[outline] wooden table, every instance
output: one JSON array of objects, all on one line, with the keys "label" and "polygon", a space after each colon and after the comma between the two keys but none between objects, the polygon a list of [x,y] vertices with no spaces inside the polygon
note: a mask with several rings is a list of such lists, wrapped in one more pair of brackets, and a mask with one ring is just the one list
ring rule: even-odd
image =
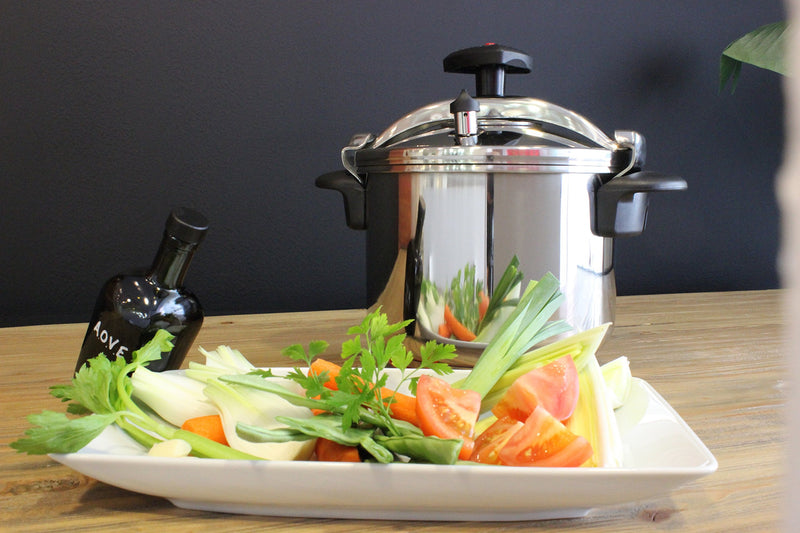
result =
[{"label": "wooden table", "polygon": [[[46,409],[63,410],[61,403],[48,395],[48,386],[66,382],[73,369],[86,324],[53,325],[0,329],[0,527],[15,531],[98,530],[198,531],[219,528],[229,531],[267,530],[332,531],[368,530],[481,531],[528,529],[584,531],[773,531],[779,529],[781,517],[782,448],[786,439],[782,414],[786,393],[786,366],[782,354],[784,320],[781,311],[782,290],[619,297],[616,327],[598,354],[601,363],[623,354],[630,358],[633,374],[650,382],[684,418],[719,460],[719,471],[672,492],[668,497],[594,510],[585,518],[536,522],[478,523],[359,521],[228,515],[178,509],[164,499],[137,494],[100,483],[44,457],[19,454],[7,446],[27,429],[26,415]],[[239,349],[258,366],[285,364],[278,351],[289,344],[317,339],[331,341],[330,355],[335,355],[348,327],[359,322],[363,310],[302,313],[208,317],[196,343],[210,349],[224,343]]]}]

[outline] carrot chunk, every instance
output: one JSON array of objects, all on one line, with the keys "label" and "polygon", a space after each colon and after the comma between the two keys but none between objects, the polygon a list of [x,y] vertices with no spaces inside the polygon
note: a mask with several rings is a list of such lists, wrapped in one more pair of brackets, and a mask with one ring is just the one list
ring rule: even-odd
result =
[{"label": "carrot chunk", "polygon": [[182,424],[181,429],[197,434],[225,445],[229,445],[224,432],[222,421],[220,415],[207,415],[188,419]]}]

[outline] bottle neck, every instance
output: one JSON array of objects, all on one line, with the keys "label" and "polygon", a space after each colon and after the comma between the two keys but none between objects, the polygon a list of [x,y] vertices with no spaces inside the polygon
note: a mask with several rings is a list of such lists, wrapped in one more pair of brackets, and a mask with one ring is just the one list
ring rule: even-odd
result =
[{"label": "bottle neck", "polygon": [[192,258],[197,246],[196,244],[188,244],[169,235],[164,235],[158,251],[152,264],[148,277],[157,283],[169,289],[173,289],[182,286],[183,282]]}]

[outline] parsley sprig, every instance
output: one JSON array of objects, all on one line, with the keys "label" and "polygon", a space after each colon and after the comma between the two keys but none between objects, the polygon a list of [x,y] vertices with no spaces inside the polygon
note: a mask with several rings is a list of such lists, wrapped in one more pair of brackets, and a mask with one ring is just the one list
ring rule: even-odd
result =
[{"label": "parsley sprig", "polygon": [[[404,431],[390,415],[392,396],[384,397],[380,391],[387,386],[389,376],[386,370],[390,365],[400,371],[400,377],[392,389],[396,393],[405,383],[414,395],[421,370],[426,369],[441,375],[452,373],[452,369],[446,361],[456,358],[455,346],[430,341],[421,347],[419,365],[412,366],[414,359],[413,353],[403,344],[406,338],[405,329],[411,320],[392,323],[379,307],[365,317],[361,324],[351,327],[347,333],[353,337],[343,343],[341,353],[342,361],[341,369],[335,380],[338,390],[330,390],[323,385],[328,379],[327,373],[318,374],[312,373],[307,374],[297,368],[287,376],[305,389],[307,398],[318,398],[329,412],[342,414],[342,428],[355,426],[363,421],[366,409],[372,422],[377,417],[388,434],[394,436],[402,435]],[[313,360],[327,348],[328,344],[324,341],[313,341],[306,350],[301,344],[290,345],[282,353],[293,360],[310,366]]]}]

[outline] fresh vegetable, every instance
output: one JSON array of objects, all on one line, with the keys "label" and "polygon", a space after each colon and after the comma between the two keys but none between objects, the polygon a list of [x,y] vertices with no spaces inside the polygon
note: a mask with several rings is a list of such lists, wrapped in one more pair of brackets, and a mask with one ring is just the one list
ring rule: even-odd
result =
[{"label": "fresh vegetable", "polygon": [[489,298],[483,290],[478,292],[479,305],[478,303],[479,319],[479,325],[483,320],[488,310],[490,302]]},{"label": "fresh vegetable", "polygon": [[507,417],[524,422],[532,413],[536,407],[540,406],[560,421],[565,421],[571,416],[578,402],[579,388],[579,379],[577,370],[571,355],[567,354],[550,363],[530,371],[517,379],[506,392],[498,404],[493,407],[492,412],[498,418]]},{"label": "fresh vegetable", "polygon": [[176,373],[154,372],[143,366],[138,366],[131,376],[131,383],[133,387],[133,397],[144,403],[166,421],[178,427],[182,425],[187,419],[218,414],[217,410],[203,393],[204,383]]},{"label": "fresh vegetable", "polygon": [[[224,430],[225,437],[232,448],[246,452],[254,456],[270,460],[287,460],[308,459],[314,451],[314,440],[279,443],[255,443],[241,438],[237,433],[237,424],[244,423],[266,428],[282,427],[281,417],[291,417],[295,419],[305,419],[313,417],[310,409],[300,406],[296,406],[278,396],[260,391],[223,382],[217,378],[207,380],[205,393],[218,409]],[[282,386],[299,393],[299,387],[290,381],[274,377],[262,378],[273,382],[278,386]]]},{"label": "fresh vegetable", "polygon": [[70,419],[66,414],[47,411],[27,417],[33,427],[26,431],[26,437],[11,443],[11,448],[31,454],[68,453],[77,452],[95,438],[108,426],[115,423],[137,441],[148,449],[159,442],[178,438],[189,443],[195,456],[228,459],[256,459],[253,455],[241,452],[190,432],[160,422],[143,411],[132,398],[132,383],[129,374],[149,362],[160,358],[162,351],[169,351],[172,347],[172,335],[165,330],[159,330],[151,341],[132,354],[132,363],[127,363],[122,357],[111,361],[102,354],[88,361],[73,377],[70,384],[51,387],[51,394],[65,402],[71,401],[67,408],[68,413],[82,416]]},{"label": "fresh vegetable", "polygon": [[[280,443],[254,443],[240,437],[236,432],[237,423],[252,424],[267,428],[273,428],[281,425],[276,419],[281,416],[289,416],[299,418],[307,418],[312,416],[311,409],[296,406],[276,395],[223,382],[220,378],[226,375],[238,375],[258,371],[238,350],[223,345],[212,351],[199,349],[205,356],[205,364],[192,361],[185,373],[189,377],[206,384],[203,392],[220,416],[226,440],[232,448],[244,451],[262,459],[275,460],[284,460],[307,459],[314,451],[314,442],[303,441]],[[269,376],[265,378],[298,394],[303,391],[297,384],[279,377]]]},{"label": "fresh vegetable", "polygon": [[[418,426],[418,422],[416,414],[416,397],[401,393],[388,387],[382,387],[380,390],[381,397],[389,406],[389,413],[394,418],[408,422]],[[341,371],[341,366],[321,358],[317,358],[312,361],[309,369],[309,373],[313,373],[322,378],[327,376],[327,381],[324,382],[324,386],[331,390],[338,390],[338,386],[336,380]]]},{"label": "fresh vegetable", "polygon": [[212,414],[188,419],[181,424],[181,429],[200,435],[224,445],[229,445],[225,436],[224,429],[221,417],[217,414]]},{"label": "fresh vegetable", "polygon": [[318,438],[315,447],[315,453],[317,460],[321,461],[336,462],[361,462],[359,451],[357,446],[353,446],[343,445],[331,440],[323,438]]},{"label": "fresh vegetable", "polygon": [[524,422],[507,417],[500,418],[492,417],[494,421],[491,425],[480,433],[476,440],[470,460],[476,462],[488,464],[500,465],[499,452],[508,442],[513,435],[524,426]]},{"label": "fresh vegetable", "polygon": [[580,391],[578,402],[574,413],[565,424],[571,431],[586,438],[594,451],[592,458],[587,462],[587,466],[597,466],[612,467],[621,466],[623,449],[618,426],[597,359],[592,355],[579,371]]},{"label": "fresh vegetable", "polygon": [[425,330],[435,332],[440,336],[446,338],[455,338],[464,341],[487,342],[496,332],[500,325],[517,304],[523,275],[519,270],[519,260],[515,255],[505,270],[490,298],[483,285],[483,281],[476,279],[476,265],[468,264],[454,276],[445,292],[441,293],[434,283],[427,279],[423,279],[420,292],[420,299],[417,311],[417,320]]},{"label": "fresh vegetable", "polygon": [[509,437],[506,443],[498,453],[498,457],[501,463],[510,466],[548,466],[571,467],[580,466],[592,457],[592,447],[586,439],[573,433],[542,407],[537,407],[523,425]]},{"label": "fresh vegetable", "polygon": [[206,350],[202,347],[198,349],[205,357],[205,365],[194,361],[190,361],[189,367],[186,371],[186,375],[200,382],[205,382],[209,380],[223,375],[240,374],[245,374],[256,370],[255,366],[239,351],[231,348],[225,345],[221,345],[215,350],[210,351]]},{"label": "fresh vegetable", "polygon": [[391,436],[376,434],[375,439],[378,443],[400,457],[408,457],[421,462],[449,465],[455,464],[458,459],[462,444],[461,439],[449,439],[412,434],[407,434],[400,436]]},{"label": "fresh vegetable", "polygon": [[601,373],[609,395],[612,408],[616,409],[622,406],[626,401],[630,391],[632,382],[632,378],[628,357],[621,356],[601,366]]},{"label": "fresh vegetable", "polygon": [[447,328],[458,340],[467,341],[472,341],[475,339],[476,335],[455,316],[448,305],[445,305],[444,312],[444,318]]},{"label": "fresh vegetable", "polygon": [[325,380],[322,385],[331,390],[337,390],[336,379],[338,377],[341,370],[341,366],[322,358],[315,358],[309,366],[309,375],[316,375],[321,380]]},{"label": "fresh vegetable", "polygon": [[517,379],[534,369],[569,354],[574,360],[579,374],[589,360],[595,357],[596,352],[605,337],[610,324],[604,324],[589,330],[574,334],[523,354],[495,384],[487,395],[483,398],[482,410],[487,411],[494,406]]},{"label": "fresh vegetable", "polygon": [[[471,332],[476,331],[479,323],[479,293],[483,291],[483,282],[476,279],[476,268],[474,264],[467,264],[463,270],[459,270],[451,282],[450,287],[445,296],[446,307],[444,317],[454,334],[461,340],[473,340],[458,337],[459,333],[450,321],[454,320],[461,325],[461,329],[465,329]],[[452,318],[448,321],[448,311]],[[474,339],[474,333],[470,334]]]},{"label": "fresh vegetable", "polygon": [[[433,331],[437,329],[437,324],[440,325],[444,323],[444,310],[445,300],[434,283],[427,279],[423,279],[420,288],[420,298],[417,313],[417,320],[420,325],[429,331]],[[441,336],[448,338],[450,334]]]},{"label": "fresh vegetable", "polygon": [[[627,359],[601,369],[594,354],[608,326],[580,333],[530,351],[535,344],[568,328],[564,323],[547,321],[561,300],[557,280],[548,274],[538,282],[531,282],[467,378],[452,385],[436,376],[453,372],[446,361],[455,357],[454,346],[429,342],[420,349],[418,366],[404,345],[406,321],[391,325],[379,308],[347,332],[353,337],[343,344],[341,365],[319,358],[328,345],[322,341],[288,347],[283,353],[300,364],[280,377],[267,370],[257,370],[237,351],[225,346],[206,353],[206,364],[191,363],[185,379],[172,381],[173,373],[154,374],[141,367],[170,346],[171,335],[161,331],[150,345],[135,353],[133,363],[97,357],[78,372],[70,385],[53,388],[53,395],[71,403],[67,412],[87,415],[74,419],[51,411],[28,417],[34,427],[11,447],[31,453],[76,452],[110,424],[116,423],[155,455],[175,457],[188,453],[201,457],[237,458],[306,459],[315,454],[318,459],[337,461],[405,461],[453,464],[460,458],[482,463],[527,466],[621,466],[621,444],[611,401],[622,400],[631,381]],[[215,413],[188,417],[178,409],[172,413],[163,405],[177,399],[215,409]],[[155,417],[135,402],[133,396],[161,415]],[[397,367],[396,379],[389,380],[388,366]],[[182,429],[161,421],[169,419],[181,421]],[[493,401],[494,413],[478,419]],[[221,444],[220,427],[230,447]],[[172,389],[159,395],[159,386]],[[619,394],[609,392],[616,382]],[[406,386],[411,394],[397,390]]]},{"label": "fresh vegetable", "polygon": [[486,310],[477,331],[479,335],[494,321],[503,306],[512,307],[518,303],[511,298],[518,298],[518,294],[524,275],[519,269],[519,259],[515,254],[512,258],[502,275],[495,288],[489,301],[486,305]]},{"label": "fresh vegetable", "polygon": [[[622,446],[616,421],[595,354],[607,332],[609,323],[584,332],[578,333],[536,349],[521,356],[517,361],[498,381],[489,394],[482,401],[482,411],[495,406],[518,379],[534,369],[541,367],[566,356],[572,358],[578,371],[579,390],[578,399],[573,414],[563,423],[571,432],[584,438],[591,446],[593,454],[583,466],[620,466],[622,462]],[[476,426],[478,437],[476,441],[476,450],[483,434],[499,419],[492,414],[481,419]]]},{"label": "fresh vegetable", "polygon": [[178,458],[188,456],[191,452],[192,448],[190,444],[184,440],[180,439],[171,439],[159,442],[158,442],[152,446],[148,452],[149,456],[157,457]]},{"label": "fresh vegetable", "polygon": [[[346,445],[356,445],[379,462],[392,462],[402,448],[411,460],[428,462],[439,461],[444,457],[455,457],[462,444],[460,440],[426,436],[414,425],[391,417],[392,398],[399,397],[396,389],[405,383],[414,394],[422,368],[441,374],[453,372],[446,360],[455,357],[453,346],[429,342],[421,347],[419,367],[410,368],[415,356],[402,344],[405,338],[403,331],[408,321],[390,324],[385,314],[377,309],[365,317],[363,323],[347,331],[353,337],[342,345],[343,362],[335,379],[336,389],[326,387],[328,371],[305,373],[297,368],[285,376],[305,389],[305,396],[267,382],[259,372],[244,375],[222,376],[220,381],[270,391],[295,405],[327,411],[331,415],[320,415],[307,419],[295,419],[291,417],[276,417],[285,427],[265,430],[249,424],[238,424],[239,436],[255,441],[275,442],[293,435],[324,438]],[[308,350],[299,345],[289,346],[283,353],[294,360],[311,367],[315,357],[325,349],[326,343],[318,341],[309,344]],[[390,364],[400,371],[400,379],[391,389],[393,396],[385,401],[388,375],[385,371]]]},{"label": "fresh vegetable", "polygon": [[461,439],[463,443],[459,455],[460,459],[469,459],[474,445],[474,429],[480,410],[480,395],[474,391],[454,388],[448,383],[442,379],[427,375],[423,375],[419,379],[417,386],[417,415],[420,427],[425,435],[449,439]]},{"label": "fresh vegetable", "polygon": [[547,322],[563,301],[563,296],[559,290],[559,281],[549,272],[538,282],[530,282],[515,310],[502,325],[500,331],[494,336],[476,362],[473,369],[459,386],[479,393],[482,399],[494,387],[497,382],[520,357],[538,343],[549,337],[569,330],[570,326],[563,321]]}]

